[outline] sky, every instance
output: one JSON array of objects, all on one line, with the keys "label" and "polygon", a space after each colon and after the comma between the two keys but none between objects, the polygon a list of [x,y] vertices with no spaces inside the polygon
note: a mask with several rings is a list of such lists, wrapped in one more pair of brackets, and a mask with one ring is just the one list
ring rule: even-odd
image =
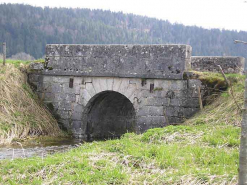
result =
[{"label": "sky", "polygon": [[186,25],[192,25],[200,26],[206,28],[216,28],[234,30],[241,31],[247,31],[247,0],[65,0],[67,1],[59,0],[0,0],[0,3],[20,3],[43,7],[47,6],[52,7],[62,7],[83,8],[98,9],[109,10],[117,12],[120,11],[126,13],[131,13],[150,17],[154,17],[159,19],[168,20],[173,23],[180,23]]}]

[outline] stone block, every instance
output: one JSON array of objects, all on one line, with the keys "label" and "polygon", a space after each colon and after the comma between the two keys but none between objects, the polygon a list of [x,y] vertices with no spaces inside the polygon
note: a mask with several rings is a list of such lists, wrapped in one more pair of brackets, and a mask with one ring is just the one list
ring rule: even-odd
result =
[{"label": "stone block", "polygon": [[198,97],[194,98],[187,98],[181,99],[181,106],[185,107],[186,108],[199,108],[200,107],[199,102],[199,101]]},{"label": "stone block", "polygon": [[[93,83],[86,83],[85,88],[86,90],[90,95],[92,97],[96,94],[97,94],[93,85]],[[83,89],[82,87],[81,89]],[[81,95],[81,92],[80,93]]]},{"label": "stone block", "polygon": [[144,106],[140,108],[137,113],[138,116],[148,116],[149,115],[149,111],[150,107],[148,106]]},{"label": "stone block", "polygon": [[198,87],[201,87],[202,82],[200,80],[196,79],[189,79],[188,82],[188,88],[194,88],[194,89]]},{"label": "stone block", "polygon": [[42,79],[38,80],[43,82],[46,83],[44,82],[52,83],[53,81],[53,77],[51,76],[42,75]]},{"label": "stone block", "polygon": [[28,75],[28,78],[29,82],[34,83],[39,81],[39,76],[41,75],[33,74],[32,73]]},{"label": "stone block", "polygon": [[82,77],[74,77],[74,84],[75,86],[79,86],[79,85],[83,84],[84,81],[83,81]]},{"label": "stone block", "polygon": [[174,91],[173,90],[174,93],[174,97],[176,98],[180,98],[178,99],[183,98],[185,98],[189,96],[189,92],[187,88],[185,89]]},{"label": "stone block", "polygon": [[73,129],[77,131],[78,132],[80,132],[82,128],[81,129],[82,121],[79,121],[73,120],[71,124]]},{"label": "stone block", "polygon": [[54,76],[51,78],[54,83],[69,83],[69,77],[65,76]]},{"label": "stone block", "polygon": [[80,95],[76,95],[76,103],[80,105],[83,105],[83,97]]},{"label": "stone block", "polygon": [[199,71],[205,71],[216,72],[220,72],[218,65],[220,65],[225,73],[237,73],[242,74],[244,70],[245,60],[243,57],[227,56],[222,57],[206,56],[197,56],[195,57],[191,57],[191,63],[192,69]]},{"label": "stone block", "polygon": [[141,98],[146,98],[154,95],[150,93],[150,90],[141,90],[141,92],[139,92],[139,96],[143,97]]},{"label": "stone block", "polygon": [[144,132],[145,131],[150,128],[151,122],[152,124],[152,119],[151,117],[141,116],[142,117],[138,117],[137,122],[137,130],[138,128],[137,132],[140,133]]},{"label": "stone block", "polygon": [[164,116],[163,106],[150,106],[149,109],[149,114],[147,115],[152,116]]},{"label": "stone block", "polygon": [[68,130],[68,131],[71,130],[72,127],[70,121],[67,119],[59,119],[58,123],[60,128],[63,129],[64,129],[64,128]]},{"label": "stone block", "polygon": [[101,91],[105,91],[108,90],[107,87],[107,82],[105,77],[101,77],[103,78],[100,78],[99,82],[101,87]]},{"label": "stone block", "polygon": [[44,92],[43,89],[43,84],[39,82],[37,85],[37,92]]},{"label": "stone block", "polygon": [[[53,74],[55,70],[57,74],[58,72],[62,75],[66,75],[95,76],[134,77],[145,78],[179,79],[182,79],[183,73],[190,65],[190,60],[191,47],[186,45],[47,45],[46,48],[48,66],[54,70],[44,70],[44,74]],[[79,47],[81,52],[77,52]]]},{"label": "stone block", "polygon": [[80,93],[81,86],[79,85],[75,85],[74,89],[76,90],[74,91],[76,95],[79,95]]},{"label": "stone block", "polygon": [[66,111],[72,110],[72,105],[70,104],[73,104],[69,101],[60,101],[62,102],[58,102],[58,108],[61,110],[68,110]]},{"label": "stone block", "polygon": [[152,116],[152,121],[151,125],[153,128],[156,127],[163,127],[167,125],[167,122],[164,116]]},{"label": "stone block", "polygon": [[73,110],[74,112],[78,112],[82,113],[84,109],[84,106],[79,104],[74,104],[73,106]]},{"label": "stone block", "polygon": [[44,63],[40,63],[32,62],[29,66],[30,69],[32,70],[39,71],[44,70]]},{"label": "stone block", "polygon": [[67,94],[61,93],[56,95],[56,100],[58,101],[62,101],[71,102],[71,103],[76,101],[76,94]]},{"label": "stone block", "polygon": [[52,93],[44,93],[44,101],[54,101],[55,97],[56,96]]},{"label": "stone block", "polygon": [[170,89],[174,91],[178,90],[182,90],[187,88],[187,80],[175,80],[171,82],[171,86]]},{"label": "stone block", "polygon": [[181,117],[169,117],[168,120],[169,120],[169,124],[173,125],[176,124],[174,125],[179,124],[183,122],[184,122],[185,118]]},{"label": "stone block", "polygon": [[82,121],[82,112],[74,111],[72,111],[72,114],[71,119],[74,120]]},{"label": "stone block", "polygon": [[60,91],[64,92],[62,93],[71,94],[75,94],[75,87],[71,88],[69,87],[69,83],[62,83],[64,84],[59,84],[60,87]]},{"label": "stone block", "polygon": [[183,117],[184,115],[184,108],[182,107],[165,107],[164,110],[165,115],[168,117],[173,117],[171,116],[179,117]]},{"label": "stone block", "polygon": [[181,106],[182,104],[181,100],[179,99],[170,99],[170,104],[168,105],[173,106]]},{"label": "stone block", "polygon": [[153,97],[148,97],[142,100],[145,101],[145,105],[148,106],[167,106],[169,101],[169,99],[164,97],[163,98]]},{"label": "stone block", "polygon": [[95,78],[93,78],[93,80],[92,84],[96,93],[97,95],[97,93],[102,92],[100,83],[100,79],[97,77]]},{"label": "stone block", "polygon": [[86,104],[92,97],[86,89],[81,89],[80,92],[80,94],[83,98],[83,105],[86,106]]},{"label": "stone block", "polygon": [[56,112],[59,116],[61,119],[68,119],[66,120],[70,119],[70,116],[69,111],[65,110],[57,110],[57,112]]},{"label": "stone block", "polygon": [[162,94],[162,90],[158,90],[155,88],[154,87],[153,93],[152,93],[154,97],[158,97],[159,98],[163,97]]}]

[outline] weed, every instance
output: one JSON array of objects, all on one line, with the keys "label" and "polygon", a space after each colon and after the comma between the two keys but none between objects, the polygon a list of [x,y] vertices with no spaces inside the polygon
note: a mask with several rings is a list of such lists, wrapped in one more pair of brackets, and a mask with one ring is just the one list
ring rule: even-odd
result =
[{"label": "weed", "polygon": [[154,91],[162,91],[164,89],[161,87],[158,87],[154,88]]}]

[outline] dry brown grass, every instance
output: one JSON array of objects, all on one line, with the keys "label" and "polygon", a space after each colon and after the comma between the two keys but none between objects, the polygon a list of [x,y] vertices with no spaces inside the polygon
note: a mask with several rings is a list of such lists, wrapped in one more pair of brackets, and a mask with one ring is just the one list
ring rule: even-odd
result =
[{"label": "dry brown grass", "polygon": [[28,136],[36,136],[43,135],[58,136],[63,134],[58,125],[56,121],[52,116],[43,106],[38,100],[36,96],[32,92],[29,86],[26,81],[26,75],[19,70],[11,64],[7,64],[6,66],[1,66],[0,73],[0,144],[10,143],[13,139],[18,138],[24,138]]},{"label": "dry brown grass", "polygon": [[234,100],[229,90],[229,87],[227,91],[222,93],[218,98],[216,98],[214,102],[207,106],[193,117],[186,121],[185,124],[193,124],[191,125],[200,124],[215,124],[213,125],[222,124],[227,124],[231,125],[240,126],[241,125],[242,115],[241,110],[239,110],[237,104],[241,107],[243,107],[244,97],[244,82],[245,76],[241,75],[231,74],[233,75],[227,75],[228,80],[231,82],[233,89],[234,98],[236,99],[236,103]]}]

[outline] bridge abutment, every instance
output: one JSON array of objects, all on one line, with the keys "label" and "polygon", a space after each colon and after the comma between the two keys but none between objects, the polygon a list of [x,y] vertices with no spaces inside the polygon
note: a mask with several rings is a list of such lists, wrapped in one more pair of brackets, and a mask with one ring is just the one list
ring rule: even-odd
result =
[{"label": "bridge abutment", "polygon": [[[163,127],[172,124],[177,124],[181,123],[199,110],[199,104],[197,86],[201,86],[200,80],[174,80],[152,79],[129,78],[109,77],[83,77],[61,76],[42,75],[36,74],[31,74],[29,79],[33,79],[32,83],[37,84],[37,92],[39,96],[50,109],[57,118],[59,122],[77,137],[86,138],[89,136],[93,138],[119,136],[126,132],[132,132],[141,133],[150,128]],[[70,87],[70,82],[73,78],[73,87]]]}]

